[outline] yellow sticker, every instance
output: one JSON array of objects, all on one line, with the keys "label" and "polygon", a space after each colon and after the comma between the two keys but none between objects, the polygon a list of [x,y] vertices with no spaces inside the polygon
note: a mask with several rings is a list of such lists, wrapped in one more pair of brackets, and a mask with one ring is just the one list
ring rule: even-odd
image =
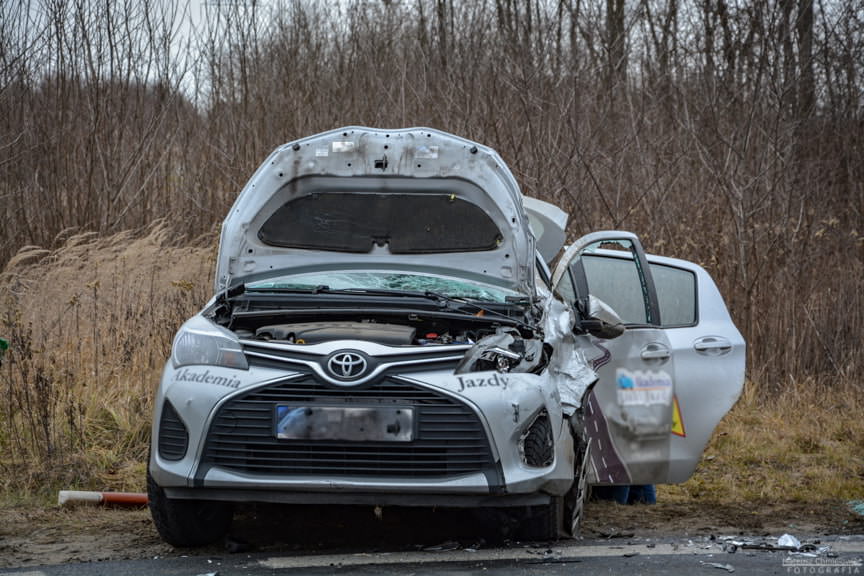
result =
[{"label": "yellow sticker", "polygon": [[673,410],[671,432],[673,434],[682,437],[686,437],[686,434],[677,396],[676,394],[673,398]]}]

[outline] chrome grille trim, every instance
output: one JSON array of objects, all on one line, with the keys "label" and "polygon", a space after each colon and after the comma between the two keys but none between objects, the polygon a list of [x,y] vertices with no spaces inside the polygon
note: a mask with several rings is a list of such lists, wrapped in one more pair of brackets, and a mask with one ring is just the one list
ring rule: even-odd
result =
[{"label": "chrome grille trim", "polygon": [[[409,367],[413,370],[455,368],[463,358],[465,350],[460,347],[420,347],[421,353],[415,352],[396,354],[388,356],[369,356],[372,367],[366,375],[350,382],[339,381],[329,376],[323,366],[329,354],[301,353],[286,349],[283,345],[276,345],[269,343],[252,343],[243,340],[243,350],[250,364],[271,363],[282,364],[296,368],[310,370],[320,379],[334,385],[346,385],[355,386],[375,381],[392,369],[404,367]],[[363,347],[352,348],[344,346],[335,350],[355,350],[369,354]]]}]

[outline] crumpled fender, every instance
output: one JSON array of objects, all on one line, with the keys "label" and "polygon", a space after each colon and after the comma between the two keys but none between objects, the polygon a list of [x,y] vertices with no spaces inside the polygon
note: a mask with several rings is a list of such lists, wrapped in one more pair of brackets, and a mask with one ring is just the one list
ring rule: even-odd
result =
[{"label": "crumpled fender", "polygon": [[589,387],[597,381],[597,374],[588,363],[573,331],[575,320],[571,307],[550,295],[546,300],[544,312],[544,325],[545,341],[553,347],[553,351],[548,370],[549,375],[559,391],[564,415],[570,416],[581,407],[582,398]]}]

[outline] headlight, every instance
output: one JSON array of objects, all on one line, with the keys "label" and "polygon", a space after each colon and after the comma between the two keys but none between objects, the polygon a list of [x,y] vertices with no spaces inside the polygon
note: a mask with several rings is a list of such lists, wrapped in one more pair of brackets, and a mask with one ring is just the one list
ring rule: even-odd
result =
[{"label": "headlight", "polygon": [[511,351],[511,350],[496,346],[482,351],[480,355],[480,359],[489,363],[500,373],[510,372],[511,369],[519,364],[524,358],[523,354]]},{"label": "headlight", "polygon": [[203,318],[197,316],[185,324],[175,338],[172,351],[172,363],[175,368],[188,365],[203,365],[220,366],[248,370],[248,364],[239,343],[230,332],[212,324]]},{"label": "headlight", "polygon": [[517,330],[507,327],[499,327],[494,334],[486,336],[477,341],[473,347],[467,351],[455,370],[455,374],[462,374],[470,372],[487,371],[495,370],[501,373],[514,372],[534,372],[541,368],[544,358],[542,342],[536,338],[524,339]]}]

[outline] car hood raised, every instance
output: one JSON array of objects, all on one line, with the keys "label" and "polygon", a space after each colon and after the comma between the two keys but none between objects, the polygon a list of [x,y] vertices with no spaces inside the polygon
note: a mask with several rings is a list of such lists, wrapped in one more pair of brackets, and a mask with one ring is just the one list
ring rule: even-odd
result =
[{"label": "car hood raised", "polygon": [[425,128],[390,130],[347,127],[298,140],[277,148],[257,170],[236,200],[222,226],[215,281],[217,291],[266,276],[324,270],[355,269],[411,270],[469,278],[533,295],[535,240],[530,230],[517,182],[498,154],[488,147],[436,130]]}]

